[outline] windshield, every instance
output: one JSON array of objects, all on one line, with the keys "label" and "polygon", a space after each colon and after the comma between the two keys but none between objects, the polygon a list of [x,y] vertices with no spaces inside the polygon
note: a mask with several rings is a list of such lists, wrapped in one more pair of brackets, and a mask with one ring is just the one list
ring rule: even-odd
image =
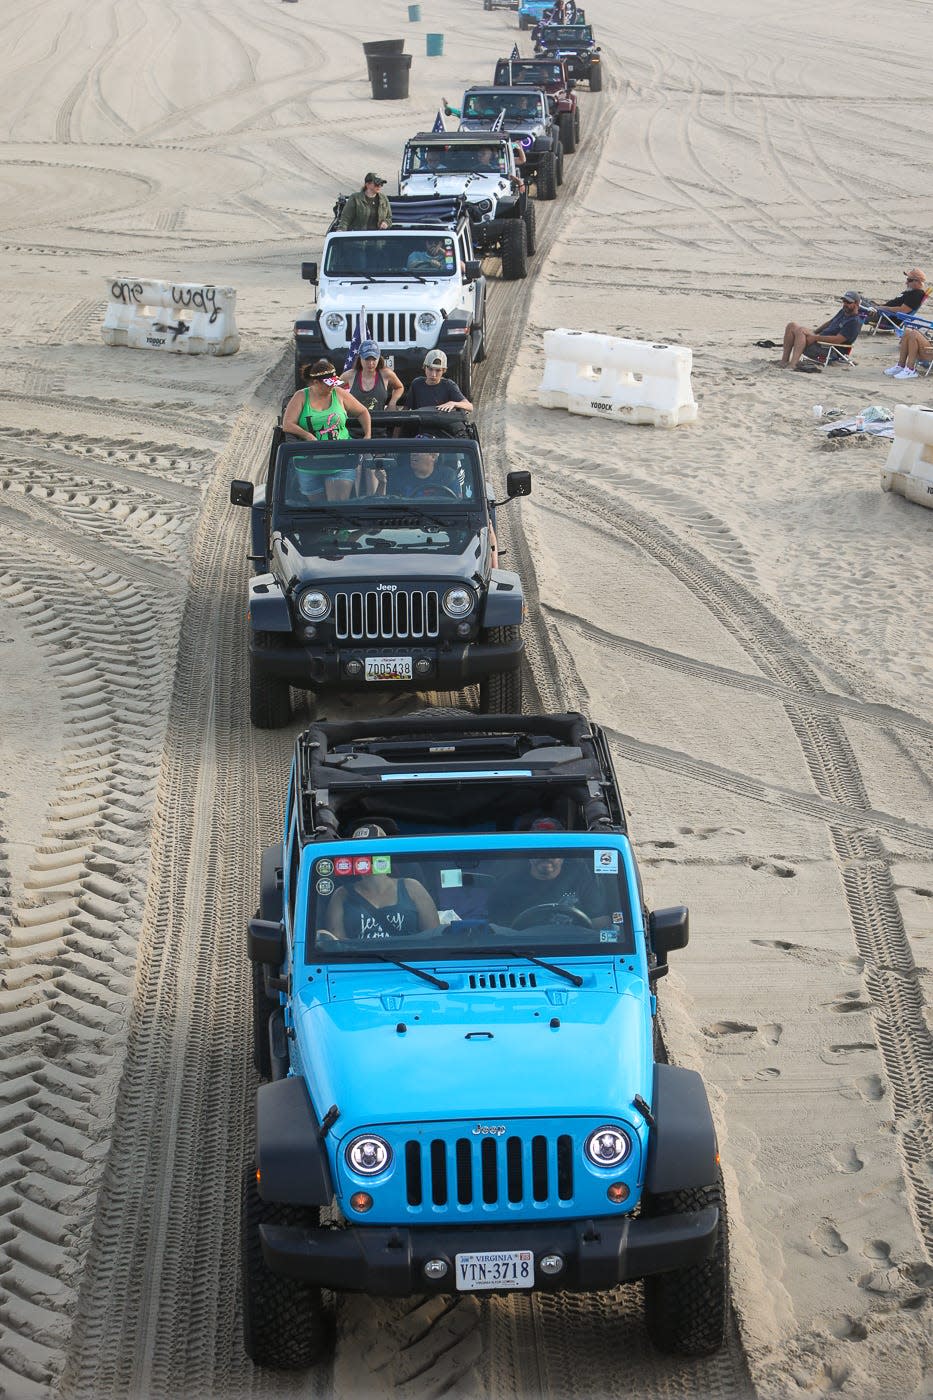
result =
[{"label": "windshield", "polygon": [[483,145],[416,145],[408,147],[406,154],[406,172],[412,174],[475,173],[500,174],[507,169],[505,150],[500,142]]},{"label": "windshield", "polygon": [[325,506],[335,513],[353,514],[363,501],[369,506],[384,506],[413,501],[440,508],[480,500],[482,489],[478,463],[471,445],[456,440],[426,439],[424,448],[393,446],[390,439],[377,440],[378,445],[365,452],[344,444],[289,444],[279,454],[276,467],[276,492],[279,505],[290,511]]},{"label": "windshield", "polygon": [[467,96],[463,110],[463,118],[475,120],[494,120],[504,109],[507,121],[534,121],[541,117],[541,97],[536,94],[526,94],[511,92],[486,95],[472,94]]},{"label": "windshield", "polygon": [[389,238],[370,234],[333,236],[328,243],[324,263],[324,274],[332,277],[389,276],[411,274],[434,277],[452,277],[456,270],[455,244],[453,237],[439,233],[394,235]]},{"label": "windshield", "polygon": [[635,947],[625,874],[619,851],[613,847],[542,846],[493,851],[474,849],[385,854],[385,842],[358,840],[348,843],[348,854],[315,858],[309,905],[307,960],[325,956],[363,956],[376,950],[396,957],[504,951],[511,947],[544,954],[631,954]]},{"label": "windshield", "polygon": [[548,25],[542,32],[542,38],[550,48],[555,45],[578,46],[588,45],[592,43],[592,28],[588,25]]},{"label": "windshield", "polygon": [[532,61],[512,61],[501,65],[502,69],[510,75],[510,82],[517,84],[535,84],[539,83],[550,84],[560,84],[564,81],[561,63],[555,63]]}]

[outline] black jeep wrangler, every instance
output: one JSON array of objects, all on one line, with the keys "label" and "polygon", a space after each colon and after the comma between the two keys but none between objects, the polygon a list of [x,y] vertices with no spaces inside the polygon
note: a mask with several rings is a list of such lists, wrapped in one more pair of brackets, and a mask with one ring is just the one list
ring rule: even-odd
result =
[{"label": "black jeep wrangler", "polygon": [[570,25],[541,24],[534,31],[535,50],[538,55],[564,60],[571,78],[588,82],[590,91],[601,91],[603,74],[600,47],[594,42],[592,25],[575,23]]},{"label": "black jeep wrangler", "polygon": [[[328,689],[365,692],[376,686],[418,691],[456,690],[478,682],[481,710],[494,713],[521,713],[524,597],[517,574],[497,568],[494,501],[486,480],[476,428],[458,412],[374,413],[373,434],[399,432],[405,436],[308,442],[274,432],[266,484],[257,488],[247,479],[231,482],[230,500],[251,509],[251,560],[254,572],[249,584],[250,715],[257,728],[280,728],[291,718],[290,686],[316,694]],[[530,473],[516,470],[507,475],[507,499],[531,494]]]}]

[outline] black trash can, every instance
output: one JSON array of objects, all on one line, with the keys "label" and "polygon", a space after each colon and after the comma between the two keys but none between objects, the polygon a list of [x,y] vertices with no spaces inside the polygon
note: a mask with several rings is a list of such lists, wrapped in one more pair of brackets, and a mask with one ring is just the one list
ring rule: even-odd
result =
[{"label": "black trash can", "polygon": [[410,69],[412,60],[412,55],[399,52],[369,57],[369,72],[373,100],[393,100],[404,99],[409,96]]},{"label": "black trash can", "polygon": [[403,52],[405,39],[391,39],[379,41],[368,41],[363,43],[362,47],[367,58],[371,55],[397,53]]}]

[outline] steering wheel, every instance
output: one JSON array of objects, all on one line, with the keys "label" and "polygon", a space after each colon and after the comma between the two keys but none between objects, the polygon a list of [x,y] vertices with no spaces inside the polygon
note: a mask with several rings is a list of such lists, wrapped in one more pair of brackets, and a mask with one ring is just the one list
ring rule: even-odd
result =
[{"label": "steering wheel", "polygon": [[457,500],[461,499],[459,493],[449,486],[438,483],[432,483],[426,479],[421,487],[415,487],[412,492],[412,498],[419,498],[441,494],[452,497]]},{"label": "steering wheel", "polygon": [[[554,923],[562,925],[573,924],[592,929],[594,925],[590,917],[578,906],[567,906],[557,903],[542,903],[523,909],[512,922],[512,927],[516,930],[523,930],[539,923]],[[546,918],[539,917],[546,914]]]}]

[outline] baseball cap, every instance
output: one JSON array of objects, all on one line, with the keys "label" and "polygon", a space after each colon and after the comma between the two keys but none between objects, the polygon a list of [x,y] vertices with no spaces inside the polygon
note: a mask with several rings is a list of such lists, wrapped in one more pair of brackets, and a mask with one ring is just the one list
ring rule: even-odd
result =
[{"label": "baseball cap", "polygon": [[844,302],[854,302],[861,305],[861,297],[858,291],[850,289],[846,291],[842,294],[840,299]]},{"label": "baseball cap", "polygon": [[905,278],[918,280],[924,284],[926,280],[924,273],[918,267],[913,267],[905,272]]},{"label": "baseball cap", "polygon": [[380,346],[373,340],[369,339],[363,341],[360,346],[359,353],[361,358],[374,357],[380,357]]},{"label": "baseball cap", "polygon": [[385,830],[379,825],[374,823],[359,825],[352,833],[351,839],[373,839],[384,838],[386,834]]},{"label": "baseball cap", "polygon": [[372,172],[367,172],[364,178],[364,183],[372,183],[381,186],[385,185],[387,183],[386,179]]},{"label": "baseball cap", "polygon": [[562,831],[566,829],[561,822],[556,819],[549,817],[541,817],[534,820],[528,829],[533,832],[539,832]]},{"label": "baseball cap", "polygon": [[446,354],[442,351],[438,350],[432,350],[426,356],[423,363],[425,368],[439,368],[445,371],[448,363]]}]

